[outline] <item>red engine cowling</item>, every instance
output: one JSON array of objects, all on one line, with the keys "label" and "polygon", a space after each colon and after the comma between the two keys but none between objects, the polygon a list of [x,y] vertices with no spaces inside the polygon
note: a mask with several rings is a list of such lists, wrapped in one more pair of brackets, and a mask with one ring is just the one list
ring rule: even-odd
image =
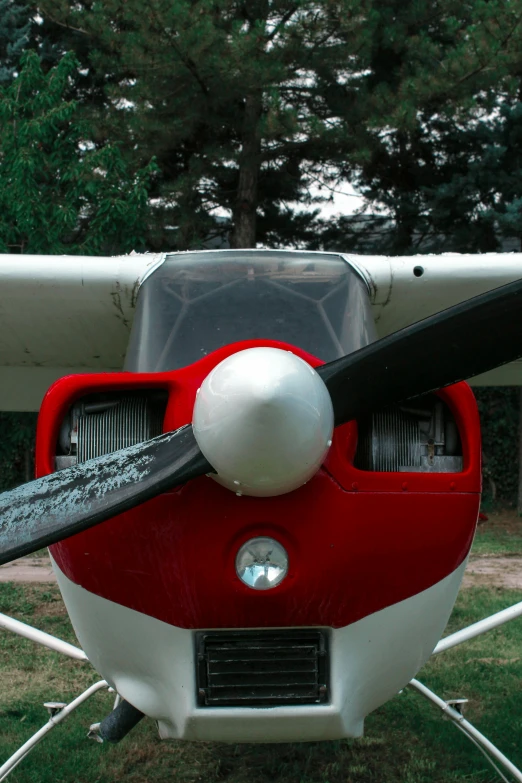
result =
[{"label": "red engine cowling", "polygon": [[[454,571],[469,553],[479,509],[480,477],[480,440],[478,414],[472,391],[463,382],[436,393],[449,409],[457,427],[462,448],[462,470],[453,473],[380,471],[356,468],[357,425],[354,421],[337,429],[326,464],[307,485],[287,495],[271,498],[237,497],[205,476],[165,494],[50,548],[58,567],[71,581],[94,594],[180,628],[197,629],[310,626],[343,627],[429,588]],[[164,390],[168,396],[163,427],[165,432],[190,422],[196,391],[209,371],[226,356],[245,348],[268,345],[293,351],[315,367],[321,362],[297,349],[277,342],[251,341],[226,347],[179,371],[150,374],[120,373],[65,377],[52,386],[42,404],[37,435],[37,476],[52,472],[61,423],[74,402],[85,396],[123,391]],[[290,565],[288,577],[273,590],[258,592],[241,583],[235,572],[235,555],[242,544],[256,536],[273,536],[287,549]]]}]

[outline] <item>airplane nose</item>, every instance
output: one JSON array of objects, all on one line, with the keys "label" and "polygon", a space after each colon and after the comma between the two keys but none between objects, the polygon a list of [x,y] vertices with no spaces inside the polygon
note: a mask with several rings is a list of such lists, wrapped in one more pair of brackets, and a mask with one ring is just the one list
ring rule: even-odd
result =
[{"label": "airplane nose", "polygon": [[261,347],[241,351],[227,358],[214,368],[204,381],[197,395],[193,415],[193,431],[199,447],[216,472],[212,477],[221,484],[240,495],[273,496],[290,492],[307,482],[318,470],[331,444],[334,420],[331,399],[323,381],[311,366],[289,351]]}]

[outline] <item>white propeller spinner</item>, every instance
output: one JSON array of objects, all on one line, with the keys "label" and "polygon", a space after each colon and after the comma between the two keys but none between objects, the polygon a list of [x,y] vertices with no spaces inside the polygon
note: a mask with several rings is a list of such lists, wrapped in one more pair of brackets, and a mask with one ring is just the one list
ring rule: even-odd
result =
[{"label": "white propeller spinner", "polygon": [[290,492],[307,482],[319,469],[331,444],[334,421],[331,399],[324,382],[310,365],[289,351],[274,348],[263,347],[249,349],[233,354],[217,365],[205,379],[197,394],[193,415],[193,431],[202,453],[217,472],[211,476],[221,484],[239,494],[258,496],[274,496]]}]

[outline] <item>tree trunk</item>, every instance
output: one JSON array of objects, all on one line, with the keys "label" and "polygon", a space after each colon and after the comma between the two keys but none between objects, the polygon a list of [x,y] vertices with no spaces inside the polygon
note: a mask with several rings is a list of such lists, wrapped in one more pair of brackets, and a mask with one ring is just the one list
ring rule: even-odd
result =
[{"label": "tree trunk", "polygon": [[395,215],[396,229],[392,246],[389,251],[394,255],[405,255],[411,253],[413,249],[413,235],[416,215],[417,211],[414,206],[414,202],[415,184],[411,169],[411,162],[407,135],[403,132],[398,132],[397,136],[398,150],[398,169],[396,173],[398,189],[395,208]]},{"label": "tree trunk", "polygon": [[239,179],[237,193],[236,206],[234,212],[234,229],[231,240],[231,247],[236,248],[254,248],[256,244],[256,217],[258,197],[258,182],[261,157],[261,145],[259,124],[262,111],[262,93],[248,95],[245,101],[243,130],[242,137],[242,148],[239,160]]}]

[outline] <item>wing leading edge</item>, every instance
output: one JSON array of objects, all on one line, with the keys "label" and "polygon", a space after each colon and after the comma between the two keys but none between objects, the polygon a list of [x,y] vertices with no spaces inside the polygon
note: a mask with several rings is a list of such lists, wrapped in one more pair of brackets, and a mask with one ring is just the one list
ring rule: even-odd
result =
[{"label": "wing leading edge", "polygon": [[69,374],[117,370],[122,368],[133,318],[137,293],[142,282],[165,258],[161,254],[145,254],[114,257],[38,256],[0,254],[0,410],[37,411],[47,389],[56,379]]},{"label": "wing leading edge", "polygon": [[[143,282],[166,259],[164,254],[137,254],[115,257],[33,256],[0,254],[0,410],[37,411],[47,387],[58,378],[68,374],[122,370],[139,289]],[[397,257],[345,255],[344,259],[361,274],[368,286],[378,335],[382,337],[459,302],[522,277],[522,254],[440,255]],[[475,385],[522,385],[522,360],[494,370],[473,380]]]},{"label": "wing leading edge", "polygon": [[[357,268],[366,281],[371,293],[372,305],[378,336],[383,337],[460,302],[518,279],[522,278],[522,253],[457,254],[447,253],[439,255],[396,257],[374,256],[343,256]],[[522,385],[522,361],[518,360],[469,380],[472,386]],[[503,340],[500,333],[498,339]]]}]

